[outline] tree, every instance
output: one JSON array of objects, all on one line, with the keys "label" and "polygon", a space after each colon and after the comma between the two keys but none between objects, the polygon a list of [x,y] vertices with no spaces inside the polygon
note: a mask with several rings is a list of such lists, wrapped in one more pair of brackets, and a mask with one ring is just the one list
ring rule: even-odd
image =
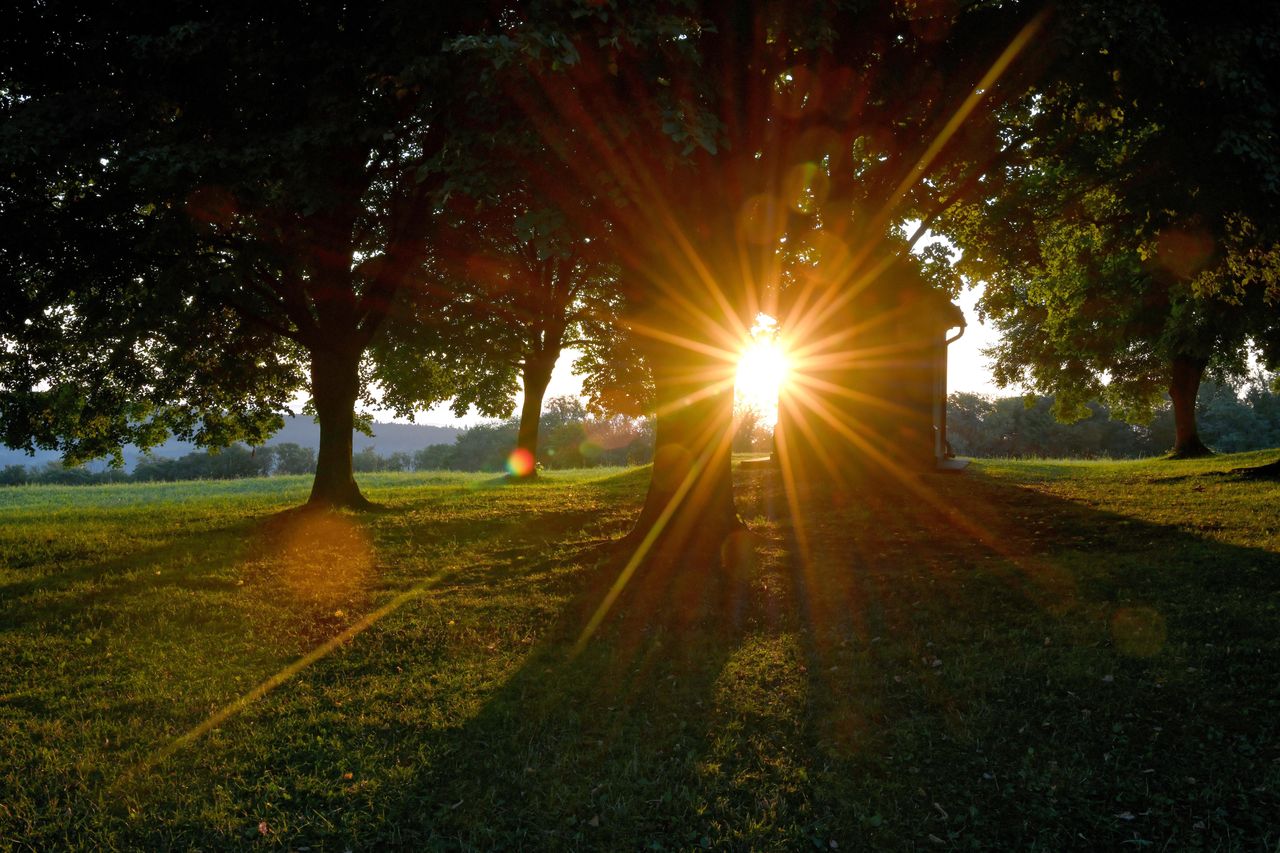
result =
[{"label": "tree", "polygon": [[361,473],[368,473],[386,470],[386,460],[379,456],[373,446],[368,446],[354,453],[352,461],[354,470]]},{"label": "tree", "polygon": [[996,379],[1056,395],[1056,413],[1068,419],[1087,415],[1086,401],[1100,396],[1133,421],[1149,420],[1166,391],[1173,404],[1176,457],[1206,454],[1196,423],[1196,395],[1207,370],[1220,378],[1244,373],[1251,345],[1260,348],[1273,364],[1280,354],[1280,233],[1275,226],[1280,194],[1280,166],[1274,117],[1280,98],[1280,16],[1274,8],[1173,7],[1155,2],[1083,5],[1062,14],[1050,46],[1052,75],[1003,117],[1020,148],[988,182],[981,200],[956,206],[938,225],[965,251],[960,268],[988,285],[980,309],[994,319],[1004,338],[994,349]]},{"label": "tree", "polygon": [[[576,397],[556,397],[550,399],[541,417],[540,430],[543,437],[537,459],[538,464],[549,469],[619,465],[644,464],[652,458],[652,430],[648,421],[620,416],[605,418],[592,416]],[[458,435],[453,445],[434,445],[423,448],[414,457],[415,470],[452,470],[499,471],[508,466],[509,452],[520,426],[519,418],[475,426]]]},{"label": "tree", "polygon": [[0,84],[6,175],[0,176],[0,221],[7,235],[0,262],[5,291],[20,294],[1,316],[0,388],[6,442],[14,446],[58,448],[71,459],[114,453],[126,442],[152,447],[168,432],[215,447],[241,437],[260,444],[281,423],[280,416],[295,389],[306,387],[322,431],[311,503],[354,507],[366,504],[351,474],[354,405],[375,379],[400,398],[425,404],[447,394],[436,371],[398,372],[364,358],[401,290],[420,273],[451,154],[467,126],[459,107],[468,92],[462,59],[440,51],[444,41],[477,23],[465,4],[220,4],[214,7],[178,2],[144,18],[89,4],[52,3],[19,12],[6,30]]},{"label": "tree", "polygon": [[306,475],[314,473],[316,465],[315,451],[309,447],[303,447],[291,441],[270,446],[274,452],[275,464],[274,473],[286,475]]},{"label": "tree", "polygon": [[750,405],[738,404],[735,407],[735,422],[732,444],[732,450],[736,452],[751,452],[767,451],[771,449],[773,430],[765,419],[765,415],[756,407]]},{"label": "tree", "polygon": [[1008,59],[1027,38],[1017,36],[1032,15],[1022,8],[976,5],[955,15],[921,9],[812,3],[641,4],[621,10],[588,3],[530,4],[508,18],[501,33],[463,41],[459,47],[485,51],[511,102],[526,115],[567,167],[530,179],[573,220],[572,196],[590,192],[593,212],[609,221],[609,242],[618,259],[625,302],[622,320],[645,356],[657,414],[654,471],[632,541],[650,543],[661,534],[674,551],[718,558],[722,544],[742,527],[734,509],[730,475],[733,367],[738,347],[758,312],[775,303],[785,241],[824,232],[826,246],[855,246],[843,259],[826,256],[824,290],[801,300],[813,314],[828,314],[873,266],[861,246],[878,247],[906,218],[933,215],[933,208],[971,187],[1001,146],[992,126],[974,106],[1019,86]]},{"label": "tree", "polygon": [[[1166,450],[1175,431],[1171,406],[1164,405],[1147,426],[1131,425],[1113,417],[1104,403],[1088,402],[1089,416],[1067,424],[1052,415],[1055,402],[1052,397],[1007,397],[996,399],[976,394],[958,393],[949,396],[948,433],[956,453],[981,457],[1024,456],[1086,458],[1127,458],[1156,455]],[[1278,395],[1269,389],[1265,377],[1256,374],[1245,389],[1208,381],[1202,386],[1198,402],[1206,441],[1225,452],[1239,452],[1280,446],[1280,420],[1276,419]]]},{"label": "tree", "polygon": [[[604,241],[570,233],[564,216],[556,209],[535,206],[518,183],[495,198],[491,192],[483,200],[451,204],[455,217],[439,238],[440,249],[432,260],[438,279],[418,296],[418,310],[427,312],[427,322],[440,330],[440,348],[432,357],[448,371],[454,385],[453,410],[461,417],[472,404],[488,416],[508,416],[513,409],[517,376],[523,395],[515,449],[531,460],[539,457],[539,427],[546,390],[556,363],[565,348],[585,345],[590,332],[602,333],[616,311],[617,279],[615,266],[600,251]],[[518,476],[536,477],[536,467],[517,468]]]},{"label": "tree", "polygon": [[1021,457],[1124,458],[1152,455],[1156,452],[1150,429],[1130,425],[1114,419],[1105,405],[1093,401],[1088,404],[1089,416],[1069,424],[1064,423],[1053,416],[1054,398],[1042,397],[1031,400],[1021,397],[992,398],[968,393],[956,393],[949,396],[948,437],[955,451],[960,455],[983,457]]},{"label": "tree", "polygon": [[454,469],[455,445],[443,444],[425,446],[414,454],[414,469],[419,471],[450,470]]},{"label": "tree", "polygon": [[191,452],[177,459],[158,458],[149,455],[138,463],[133,472],[132,479],[136,481],[174,481],[204,479],[234,479],[267,476],[272,465],[273,453],[266,449],[258,451],[251,450],[240,444],[233,444],[228,447],[208,452]]},{"label": "tree", "polygon": [[476,425],[457,435],[447,460],[447,467],[452,470],[481,471],[499,472],[505,470],[517,429],[516,425],[508,421],[499,423]]}]

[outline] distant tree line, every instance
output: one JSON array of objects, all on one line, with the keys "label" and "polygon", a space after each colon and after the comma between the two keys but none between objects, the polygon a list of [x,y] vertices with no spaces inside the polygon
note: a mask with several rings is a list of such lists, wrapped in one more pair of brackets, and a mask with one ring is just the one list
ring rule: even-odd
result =
[{"label": "distant tree line", "polygon": [[[557,397],[549,400],[540,420],[536,464],[548,469],[647,464],[653,458],[654,436],[652,421],[646,418],[590,416],[580,400],[572,397]],[[423,448],[414,457],[414,468],[421,470],[500,471],[505,469],[520,428],[520,418],[511,418],[501,422],[475,426],[459,434],[452,445],[434,445]],[[356,471],[361,471],[360,453],[355,456]]]},{"label": "distant tree line", "polygon": [[92,470],[84,466],[67,466],[55,461],[39,466],[9,465],[0,470],[0,485],[45,484],[68,485],[86,485],[110,483],[233,479],[294,474],[314,474],[316,457],[314,449],[293,443],[251,448],[239,443],[215,452],[194,451],[175,459],[146,455],[130,473],[120,469]]},{"label": "distant tree line", "polygon": [[[229,479],[315,473],[316,450],[292,442],[253,448],[238,443],[217,452],[193,452],[176,459],[147,456],[129,473],[115,468],[98,471],[51,462],[43,466],[9,465],[0,470],[0,485],[44,484],[83,485],[107,483]],[[654,438],[651,420],[623,417],[593,418],[577,398],[560,397],[551,399],[541,418],[537,463],[547,469],[646,464],[652,459]],[[504,471],[521,422],[514,417],[497,423],[477,425],[459,434],[454,444],[429,445],[412,454],[401,451],[381,456],[373,445],[352,454],[355,472],[451,470],[462,471]]]},{"label": "distant tree line", "polygon": [[[1175,420],[1172,406],[1161,408],[1150,423],[1135,425],[1124,422],[1104,404],[1094,401],[1087,404],[1092,415],[1075,423],[1064,423],[1054,418],[1054,396],[1035,396],[1029,405],[1021,396],[998,398],[969,393],[955,393],[949,396],[947,434],[953,451],[961,456],[988,457],[1128,458],[1160,456],[1175,446]],[[1240,452],[1280,446],[1280,396],[1264,382],[1254,382],[1241,392],[1227,384],[1208,381],[1201,386],[1198,400],[1200,432],[1205,443],[1218,452]]]}]

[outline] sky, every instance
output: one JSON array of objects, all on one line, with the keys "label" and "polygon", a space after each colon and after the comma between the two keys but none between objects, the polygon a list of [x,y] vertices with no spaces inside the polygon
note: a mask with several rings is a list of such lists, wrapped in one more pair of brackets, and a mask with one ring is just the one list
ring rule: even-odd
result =
[{"label": "sky", "polygon": [[[966,289],[956,301],[968,323],[962,337],[948,347],[948,392],[966,392],[997,396],[1010,396],[1021,392],[1019,388],[1000,389],[992,380],[988,359],[980,351],[993,345],[999,338],[993,327],[980,323],[976,305],[983,292],[980,283],[974,287]],[[563,352],[558,360],[546,393],[544,401],[560,396],[578,396],[581,392],[583,378],[573,375],[572,364],[578,355],[576,350],[569,349]],[[445,403],[417,416],[416,422],[434,425],[466,427],[492,420],[478,415],[474,410],[465,418],[456,418]],[[944,238],[928,233],[917,243],[916,252],[935,242],[946,242]],[[391,417],[389,413],[374,413],[376,421],[404,420]],[[523,397],[518,394],[514,411],[519,412]],[[908,222],[904,228],[913,231],[918,223]],[[959,257],[959,250],[951,246],[955,258]]]},{"label": "sky", "polygon": [[[1000,389],[992,381],[987,358],[981,354],[981,350],[994,344],[998,337],[994,329],[979,322],[976,304],[982,292],[980,288],[965,290],[957,301],[965,315],[968,325],[963,336],[949,347],[949,392],[963,391],[998,396],[1008,396],[1017,393],[1017,389]],[[545,396],[547,400],[559,396],[575,396],[581,394],[582,378],[573,374],[572,363],[578,354],[575,350],[566,350],[558,360]],[[473,412],[464,418],[456,418],[445,403],[415,416],[415,422],[432,425],[465,427],[492,421]],[[393,417],[388,413],[374,411],[375,420],[383,422],[406,420]],[[522,400],[518,395],[515,412],[519,411]]]},{"label": "sky", "polygon": [[992,327],[979,322],[976,304],[981,295],[981,287],[964,291],[956,302],[962,310],[968,324],[963,336],[948,348],[948,392],[969,392],[997,396],[1011,396],[1019,392],[1015,388],[1002,389],[994,384],[989,366],[989,359],[981,354],[981,350],[995,344],[1000,337]]}]

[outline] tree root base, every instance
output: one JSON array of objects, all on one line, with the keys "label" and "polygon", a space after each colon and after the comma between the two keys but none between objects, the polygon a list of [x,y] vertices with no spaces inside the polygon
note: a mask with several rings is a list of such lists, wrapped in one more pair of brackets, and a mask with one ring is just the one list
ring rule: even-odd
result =
[{"label": "tree root base", "polygon": [[1214,452],[1206,446],[1197,442],[1195,445],[1180,449],[1176,449],[1168,454],[1165,458],[1171,461],[1197,459],[1205,458],[1213,456]]},{"label": "tree root base", "polygon": [[368,500],[361,495],[340,500],[335,500],[320,498],[312,498],[298,509],[307,511],[346,510],[358,512],[379,512],[387,510],[386,506]]},{"label": "tree root base", "polygon": [[1258,466],[1244,467],[1231,469],[1230,473],[1238,476],[1243,479],[1256,480],[1280,480],[1280,458],[1272,462]]}]

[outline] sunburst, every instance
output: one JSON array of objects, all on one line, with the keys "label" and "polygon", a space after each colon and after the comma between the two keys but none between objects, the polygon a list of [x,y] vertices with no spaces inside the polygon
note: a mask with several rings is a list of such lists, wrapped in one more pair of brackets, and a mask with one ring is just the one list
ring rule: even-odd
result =
[{"label": "sunburst", "polygon": [[735,381],[735,401],[740,406],[756,410],[769,425],[776,424],[779,395],[791,371],[790,358],[783,342],[779,339],[777,320],[765,314],[759,314],[738,360]]}]

